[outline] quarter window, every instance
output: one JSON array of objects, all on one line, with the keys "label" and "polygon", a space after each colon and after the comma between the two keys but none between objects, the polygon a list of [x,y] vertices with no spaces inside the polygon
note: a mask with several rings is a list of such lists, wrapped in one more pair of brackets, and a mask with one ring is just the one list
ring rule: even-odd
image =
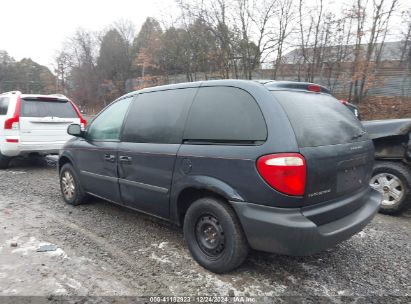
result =
[{"label": "quarter window", "polygon": [[125,123],[122,139],[125,142],[148,143],[181,143],[183,131],[189,109],[197,89],[195,88],[187,88],[183,89],[179,89],[153,92],[141,94],[134,100]]},{"label": "quarter window", "polygon": [[184,136],[185,140],[192,142],[196,141],[203,142],[228,143],[253,143],[266,140],[267,136],[267,131],[264,119],[260,109],[253,97],[248,93],[242,89],[231,87],[206,87],[200,88],[190,111]]},{"label": "quarter window", "polygon": [[94,119],[87,132],[87,138],[91,140],[119,140],[122,124],[130,103],[133,97],[129,97],[118,101],[111,105],[106,109],[97,117]]}]

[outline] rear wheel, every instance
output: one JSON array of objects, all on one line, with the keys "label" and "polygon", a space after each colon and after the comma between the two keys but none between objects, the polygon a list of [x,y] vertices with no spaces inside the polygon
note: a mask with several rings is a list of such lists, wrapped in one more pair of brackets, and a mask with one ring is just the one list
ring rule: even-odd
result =
[{"label": "rear wheel", "polygon": [[241,226],[235,213],[227,204],[217,199],[211,198],[201,198],[193,203],[187,211],[184,221],[184,237],[191,254],[198,263],[205,268],[216,273],[223,273],[234,269],[243,263],[248,254],[248,244]]},{"label": "rear wheel", "polygon": [[10,162],[12,158],[4,155],[0,152],[0,169],[7,169],[9,166]]},{"label": "rear wheel", "polygon": [[84,202],[85,194],[77,175],[73,167],[69,162],[61,168],[60,173],[60,186],[63,198],[66,203],[73,205],[78,205]]},{"label": "rear wheel", "polygon": [[380,212],[386,214],[396,214],[407,208],[411,202],[411,169],[406,165],[399,162],[376,162],[374,169],[373,176],[370,182],[371,187],[380,192],[383,196]]}]

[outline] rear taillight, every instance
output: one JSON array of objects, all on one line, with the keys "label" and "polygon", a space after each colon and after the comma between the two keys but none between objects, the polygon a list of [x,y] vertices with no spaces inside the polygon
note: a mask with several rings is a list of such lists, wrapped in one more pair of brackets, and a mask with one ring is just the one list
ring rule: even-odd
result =
[{"label": "rear taillight", "polygon": [[295,153],[282,153],[278,154],[271,154],[260,157],[257,161],[257,168],[259,173],[270,186],[279,191],[288,195],[299,196],[304,196],[306,180],[306,163],[304,158],[301,154]]},{"label": "rear taillight", "polygon": [[70,100],[69,101],[75,110],[80,120],[80,124],[83,130],[87,125],[87,122],[83,117],[80,111],[76,105]]},{"label": "rear taillight", "polygon": [[19,120],[20,112],[21,100],[20,96],[17,96],[17,98],[15,110],[13,116],[13,117],[6,119],[4,123],[4,129],[19,129]]}]

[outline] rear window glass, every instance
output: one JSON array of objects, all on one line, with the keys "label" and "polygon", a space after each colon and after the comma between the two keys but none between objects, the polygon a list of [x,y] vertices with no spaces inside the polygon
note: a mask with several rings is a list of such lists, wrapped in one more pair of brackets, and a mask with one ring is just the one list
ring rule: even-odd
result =
[{"label": "rear window glass", "polygon": [[48,117],[71,118],[78,118],[77,114],[70,102],[66,101],[54,101],[37,99],[35,100],[29,100],[26,99],[22,100],[20,117]]},{"label": "rear window glass", "polygon": [[7,97],[0,97],[0,115],[5,115],[7,114],[9,102],[9,98]]},{"label": "rear window glass", "polygon": [[287,114],[292,125],[300,147],[309,147],[338,144],[352,142],[361,141],[368,137],[364,129],[359,121],[349,109],[332,96],[327,94],[319,94],[308,92],[274,91],[272,93],[284,109]]}]

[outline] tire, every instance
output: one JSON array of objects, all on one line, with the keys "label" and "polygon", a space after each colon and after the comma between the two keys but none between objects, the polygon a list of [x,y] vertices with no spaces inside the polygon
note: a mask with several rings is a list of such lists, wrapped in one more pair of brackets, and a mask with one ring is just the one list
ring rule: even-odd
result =
[{"label": "tire", "polygon": [[9,166],[10,162],[12,158],[4,155],[0,152],[0,169],[7,169]]},{"label": "tire", "polygon": [[[68,204],[76,206],[83,203],[86,195],[80,183],[80,181],[73,167],[70,163],[66,163],[60,170],[60,187],[63,199]],[[69,189],[65,187],[71,188]]]},{"label": "tire", "polygon": [[207,197],[199,199],[190,206],[187,211],[184,220],[184,237],[189,250],[194,259],[203,267],[215,273],[221,273],[230,271],[241,265],[248,255],[249,247],[242,228],[236,215],[233,209],[224,202],[214,198]]},{"label": "tire", "polygon": [[374,165],[373,175],[370,182],[371,187],[383,194],[383,200],[380,209],[380,213],[393,215],[399,213],[409,207],[411,202],[411,168],[405,164],[400,162],[379,161]]}]

